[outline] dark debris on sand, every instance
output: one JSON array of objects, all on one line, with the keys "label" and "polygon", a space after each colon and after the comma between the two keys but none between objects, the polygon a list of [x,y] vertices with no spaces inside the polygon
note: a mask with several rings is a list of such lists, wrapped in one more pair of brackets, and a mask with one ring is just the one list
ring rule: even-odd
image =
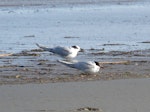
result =
[{"label": "dark debris on sand", "polygon": [[[109,57],[116,56],[116,54],[125,56],[124,60],[128,60],[128,63],[112,64],[114,63],[106,63],[102,65],[103,67],[100,73],[96,74],[88,74],[84,73],[84,74],[76,70],[65,67],[61,65],[56,62],[45,59],[41,59],[40,56],[40,52],[42,51],[36,50],[32,50],[28,51],[24,51],[20,53],[14,54],[10,56],[1,58],[0,69],[0,85],[7,84],[16,84],[37,83],[46,83],[67,82],[87,81],[106,80],[115,80],[119,79],[140,78],[150,78],[150,67],[149,52],[150,50],[140,51],[139,50],[127,52],[113,51],[110,52],[105,54],[111,56]],[[134,56],[141,57],[137,59],[140,59],[142,60],[132,60],[133,55]],[[142,53],[143,54],[137,56],[141,51]],[[99,53],[95,54],[93,55],[99,55]],[[127,56],[131,54],[131,57]],[[19,61],[19,64],[15,63]],[[93,53],[93,50],[90,51]],[[143,57],[145,58],[140,58]]]},{"label": "dark debris on sand", "polygon": [[77,111],[81,112],[85,111],[90,112],[103,112],[102,109],[90,107],[84,107],[82,108],[78,108]]}]

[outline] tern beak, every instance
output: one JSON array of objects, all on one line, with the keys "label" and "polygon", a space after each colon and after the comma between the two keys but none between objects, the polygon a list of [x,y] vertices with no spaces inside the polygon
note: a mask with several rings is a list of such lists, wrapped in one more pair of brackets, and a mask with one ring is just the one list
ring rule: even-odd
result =
[{"label": "tern beak", "polygon": [[103,68],[105,67],[101,64],[100,63],[100,68],[104,69]]},{"label": "tern beak", "polygon": [[84,49],[81,48],[79,52],[84,52]]}]

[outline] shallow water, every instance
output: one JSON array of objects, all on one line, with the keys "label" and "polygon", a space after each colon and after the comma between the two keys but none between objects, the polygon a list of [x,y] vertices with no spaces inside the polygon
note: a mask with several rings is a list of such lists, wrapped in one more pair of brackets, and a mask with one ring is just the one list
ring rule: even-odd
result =
[{"label": "shallow water", "polygon": [[[1,7],[0,10],[0,29],[1,33],[0,38],[0,53],[16,53],[25,50],[37,49],[36,43],[51,47],[60,45],[63,46],[78,45],[85,49],[89,49],[93,48],[96,49],[100,49],[104,48],[104,51],[117,51],[115,50],[124,51],[149,49],[150,47],[149,41],[150,41],[150,9],[149,5],[143,4],[144,5],[136,4],[138,5],[121,5],[99,6],[93,6],[85,7],[80,6],[69,8],[71,7],[58,7],[54,8],[42,7],[9,7],[5,8]],[[148,42],[146,43],[140,43],[142,42]]]}]

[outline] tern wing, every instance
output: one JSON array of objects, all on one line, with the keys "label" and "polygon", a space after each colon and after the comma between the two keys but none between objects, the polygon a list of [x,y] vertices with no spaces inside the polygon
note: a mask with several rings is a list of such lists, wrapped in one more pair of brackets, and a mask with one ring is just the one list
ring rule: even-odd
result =
[{"label": "tern wing", "polygon": [[99,67],[94,64],[96,63],[92,62],[79,62],[74,65],[77,67],[74,67],[85,72],[90,73],[95,73],[99,71]]},{"label": "tern wing", "polygon": [[50,51],[52,52],[59,55],[63,57],[67,56],[72,53],[70,49],[66,47],[61,47],[59,46],[54,48]]},{"label": "tern wing", "polygon": [[94,67],[92,62],[79,62],[74,65],[75,67],[76,68],[84,71],[88,69],[90,69]]},{"label": "tern wing", "polygon": [[73,68],[86,72],[93,72],[94,68],[94,64],[91,62],[77,62],[73,63],[65,61],[58,60],[58,62],[59,62],[69,67]]},{"label": "tern wing", "polygon": [[57,54],[63,57],[67,56],[72,53],[70,49],[66,47],[61,47],[59,46],[52,48],[45,47],[40,45],[36,43],[37,46],[45,51],[47,51],[51,52],[55,54]]}]

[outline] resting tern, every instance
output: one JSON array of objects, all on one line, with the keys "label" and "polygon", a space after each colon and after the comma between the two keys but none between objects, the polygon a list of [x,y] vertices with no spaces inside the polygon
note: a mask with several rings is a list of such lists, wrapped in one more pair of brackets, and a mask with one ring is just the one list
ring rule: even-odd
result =
[{"label": "resting tern", "polygon": [[81,48],[78,46],[77,45],[68,47],[64,47],[58,46],[53,48],[43,47],[45,46],[40,46],[40,45],[36,43],[37,46],[45,51],[48,51],[58,55],[64,58],[70,59],[71,58],[75,58],[77,55],[80,50],[81,52]]},{"label": "resting tern", "polygon": [[85,62],[70,62],[59,60],[57,61],[69,67],[77,69],[87,73],[96,73],[100,71],[100,66],[99,62],[94,61],[96,62],[89,61]]}]

